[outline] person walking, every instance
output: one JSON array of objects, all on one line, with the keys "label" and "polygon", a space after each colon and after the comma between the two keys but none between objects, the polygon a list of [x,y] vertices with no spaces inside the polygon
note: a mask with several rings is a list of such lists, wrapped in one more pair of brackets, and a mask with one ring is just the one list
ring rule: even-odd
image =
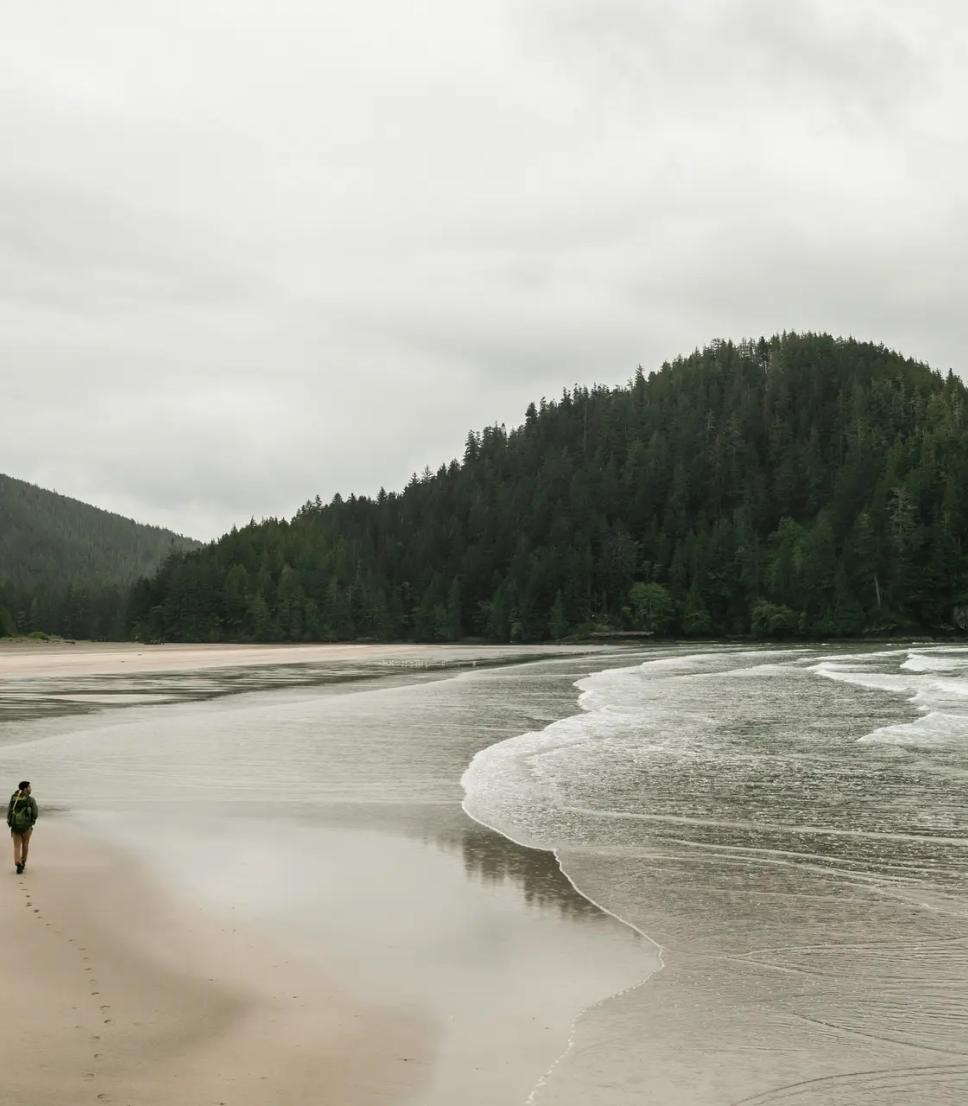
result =
[{"label": "person walking", "polygon": [[31,794],[31,785],[29,781],[21,781],[17,790],[12,795],[8,805],[7,823],[10,828],[13,842],[14,860],[17,873],[23,873],[26,866],[30,837],[39,812],[37,803]]}]

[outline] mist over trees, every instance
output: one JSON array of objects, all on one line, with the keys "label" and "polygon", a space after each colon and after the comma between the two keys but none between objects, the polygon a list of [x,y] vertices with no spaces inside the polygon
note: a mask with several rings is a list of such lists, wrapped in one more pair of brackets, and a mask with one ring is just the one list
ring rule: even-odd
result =
[{"label": "mist over trees", "polygon": [[945,627],[954,605],[968,598],[968,451],[965,385],[880,346],[807,333],[741,343],[719,342],[647,375],[640,370],[625,388],[577,387],[528,408],[523,425],[510,431],[498,425],[468,435],[462,459],[413,477],[403,492],[308,502],[291,521],[272,519],[234,530],[208,547],[170,556],[156,575],[137,584],[131,602],[131,632],[142,639],[187,641],[320,641],[362,638],[448,641],[474,635],[498,642],[549,640],[608,627],[678,635],[839,636]]},{"label": "mist over trees", "polygon": [[5,475],[0,475],[0,637],[40,632],[92,639],[124,639],[129,626],[128,603],[132,582],[155,570],[171,550],[193,548],[200,544],[163,529],[147,526]]}]

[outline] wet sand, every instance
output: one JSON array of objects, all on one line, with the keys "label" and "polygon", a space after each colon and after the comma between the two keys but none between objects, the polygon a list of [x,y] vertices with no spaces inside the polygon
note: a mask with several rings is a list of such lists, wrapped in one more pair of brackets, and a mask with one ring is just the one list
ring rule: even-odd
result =
[{"label": "wet sand", "polygon": [[83,675],[127,675],[135,673],[178,671],[188,672],[223,667],[342,663],[346,662],[396,664],[403,668],[493,661],[508,658],[591,653],[604,648],[600,646],[536,646],[369,644],[241,645],[145,645],[137,643],[47,642],[22,639],[14,641],[0,641],[0,675],[8,678]]},{"label": "wet sand", "polygon": [[[567,1050],[573,1021],[582,1010],[646,976],[654,967],[651,950],[573,891],[549,854],[515,847],[450,810],[370,810],[345,808],[309,829],[325,858],[311,880],[301,879],[298,859],[273,865],[250,849],[241,865],[223,821],[220,841],[217,818],[200,826],[197,888],[172,886],[161,840],[156,855],[111,847],[76,819],[56,817],[39,824],[27,874],[5,873],[0,918],[5,934],[1,959],[6,994],[26,997],[3,1005],[0,1052],[6,1074],[0,1101],[63,1106],[102,1102],[144,1106],[281,1106],[325,1101],[347,1106],[440,1106],[457,1101],[475,1106],[523,1103],[539,1079]],[[251,907],[258,896],[286,898],[294,923],[281,932]]]},{"label": "wet sand", "polygon": [[[578,895],[549,852],[525,849],[474,823],[460,808],[459,776],[470,755],[459,743],[486,721],[496,741],[505,733],[485,677],[418,684],[389,683],[344,695],[288,691],[36,720],[44,699],[23,706],[29,731],[10,721],[0,765],[12,779],[21,771],[35,777],[42,813],[26,878],[0,868],[5,980],[32,995],[26,1016],[7,1005],[0,1044],[9,1101],[67,1106],[103,1102],[145,1106],[292,1106],[323,1101],[340,1106],[520,1106],[570,1047],[576,1020],[601,1001],[646,979],[657,967],[655,947]],[[357,661],[419,669],[530,654],[516,647],[271,647],[12,649],[0,658],[0,670],[18,684],[6,661],[24,657],[22,686],[49,681],[37,694],[57,697],[88,673],[96,681],[127,675],[126,657],[178,683],[200,670],[246,665],[254,675],[287,664]],[[286,796],[284,816],[272,826],[261,812],[269,778]]]},{"label": "wet sand", "polygon": [[427,1066],[410,1061],[434,1055],[434,1029],[414,1011],[362,1000],[313,964],[191,902],[168,895],[129,857],[65,827],[38,825],[32,863],[22,877],[9,870],[0,908],[4,938],[0,955],[6,997],[0,1014],[1,1102],[73,1106],[88,1102],[156,1106],[173,1104],[250,1106],[328,1101],[354,1106],[418,1102]]}]

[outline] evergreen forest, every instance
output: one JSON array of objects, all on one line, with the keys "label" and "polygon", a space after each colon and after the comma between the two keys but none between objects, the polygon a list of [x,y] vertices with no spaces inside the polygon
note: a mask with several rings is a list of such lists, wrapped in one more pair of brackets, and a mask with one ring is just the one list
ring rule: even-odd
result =
[{"label": "evergreen forest", "polygon": [[450,641],[473,636],[497,642],[549,640],[619,630],[670,636],[835,637],[952,630],[968,597],[968,397],[963,383],[880,346],[831,336],[789,334],[739,343],[720,341],[647,374],[640,369],[626,387],[575,387],[527,409],[522,426],[493,426],[468,434],[462,458],[412,477],[403,492],[309,501],[292,519],[254,522],[201,549],[175,552],[131,595],[130,632],[140,639],[165,641],[322,641],[356,639]]},{"label": "evergreen forest", "polygon": [[155,571],[170,552],[198,547],[198,543],[153,526],[147,526],[19,480],[0,474],[0,637],[33,633],[57,634],[71,638],[120,640],[126,637],[129,624],[127,604],[133,582]]}]

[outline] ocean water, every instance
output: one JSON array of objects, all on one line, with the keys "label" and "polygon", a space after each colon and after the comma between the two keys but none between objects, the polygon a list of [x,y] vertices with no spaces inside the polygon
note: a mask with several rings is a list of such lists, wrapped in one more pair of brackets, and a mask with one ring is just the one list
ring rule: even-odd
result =
[{"label": "ocean water", "polygon": [[452,672],[329,666],[63,681],[0,681],[0,771],[31,777],[48,810],[89,832],[109,835],[187,893],[318,956],[349,964],[358,985],[428,1021],[435,1036],[433,1073],[415,1103],[734,1106],[757,1103],[850,1106],[968,1102],[968,648],[911,644],[892,648],[651,648]]},{"label": "ocean water", "polygon": [[564,871],[580,891],[660,944],[664,969],[642,986],[588,1012],[571,1048],[535,1097],[539,1103],[843,1104],[968,1102],[968,649],[922,646],[847,652],[831,649],[715,650],[656,657],[591,675],[579,682],[580,712],[479,752],[463,778],[468,812],[525,844],[555,850]]}]

